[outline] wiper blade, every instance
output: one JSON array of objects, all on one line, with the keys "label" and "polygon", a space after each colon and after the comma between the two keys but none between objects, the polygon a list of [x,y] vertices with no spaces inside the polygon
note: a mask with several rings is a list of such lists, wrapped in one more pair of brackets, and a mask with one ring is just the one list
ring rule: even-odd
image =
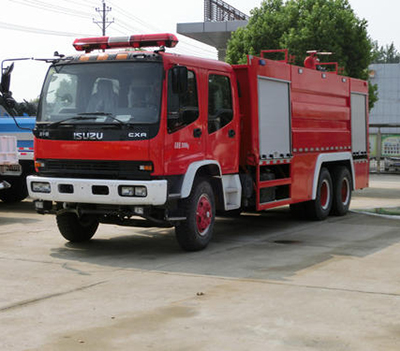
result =
[{"label": "wiper blade", "polygon": [[78,116],[71,117],[58,121],[54,122],[49,124],[48,127],[55,127],[65,122],[71,121],[74,120],[91,120],[97,118],[96,116],[82,116],[78,115]]},{"label": "wiper blade", "polygon": [[117,122],[123,126],[128,124],[124,122],[115,117],[114,117],[112,113],[100,112],[86,112],[84,113],[79,113],[78,116],[84,116],[82,117],[88,116],[92,118],[95,118],[105,116]]},{"label": "wiper blade", "polygon": [[102,116],[108,116],[112,117],[113,115],[112,113],[104,112],[84,112],[82,113],[78,113],[78,116],[95,116],[93,117]]},{"label": "wiper blade", "polygon": [[78,120],[76,121],[83,120],[94,120],[98,118],[99,117],[104,117],[104,116],[113,120],[119,123],[120,126],[125,126],[128,124],[114,117],[113,114],[104,112],[86,112],[84,113],[80,113],[73,117],[71,117],[58,121],[49,124],[48,127],[56,127],[59,125],[69,121]]}]

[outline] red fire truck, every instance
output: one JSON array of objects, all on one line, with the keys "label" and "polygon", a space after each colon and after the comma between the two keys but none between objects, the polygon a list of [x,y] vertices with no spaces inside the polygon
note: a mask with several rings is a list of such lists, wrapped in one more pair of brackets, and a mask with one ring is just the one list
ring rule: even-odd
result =
[{"label": "red fire truck", "polygon": [[[166,53],[164,47],[174,47],[179,40],[172,34],[126,36],[76,39],[74,43],[76,50],[86,52],[78,56],[60,57],[52,63],[43,86],[35,131],[35,164],[38,175],[28,177],[29,194],[34,199],[37,212],[55,214],[60,232],[68,241],[79,242],[91,239],[100,223],[147,227],[174,227],[178,243],[185,250],[200,250],[207,246],[212,236],[216,212],[237,214],[241,211],[261,211],[289,204],[292,211],[321,221],[331,214],[344,215],[348,211],[352,190],[368,187],[368,87],[366,82],[319,69],[319,62],[310,69],[289,64],[288,59],[277,61],[249,55],[247,64],[234,65],[212,60]],[[132,48],[159,47],[156,51],[148,52]],[[93,53],[93,50],[131,48],[122,51],[115,50]]]}]

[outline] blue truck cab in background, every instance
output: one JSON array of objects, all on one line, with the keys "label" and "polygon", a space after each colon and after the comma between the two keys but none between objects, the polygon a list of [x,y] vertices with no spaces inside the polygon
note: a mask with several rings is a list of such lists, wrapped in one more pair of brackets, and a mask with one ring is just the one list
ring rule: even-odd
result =
[{"label": "blue truck cab in background", "polygon": [[6,169],[2,171],[1,179],[7,181],[12,187],[0,191],[0,199],[4,202],[16,202],[21,201],[27,197],[28,193],[26,183],[26,177],[35,172],[34,165],[33,138],[32,129],[34,128],[36,117],[16,117],[17,124],[24,129],[19,128],[12,117],[5,113],[0,113],[0,135],[9,136],[15,136],[17,140],[18,158],[19,164],[6,167]]}]

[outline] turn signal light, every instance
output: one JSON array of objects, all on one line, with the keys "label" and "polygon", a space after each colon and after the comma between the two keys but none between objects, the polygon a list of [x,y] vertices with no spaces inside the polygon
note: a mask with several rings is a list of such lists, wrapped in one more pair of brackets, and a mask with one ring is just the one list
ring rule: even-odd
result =
[{"label": "turn signal light", "polygon": [[144,171],[153,172],[153,165],[140,165],[139,168],[140,171]]},{"label": "turn signal light", "polygon": [[42,161],[38,160],[37,159],[34,163],[35,170],[38,172],[40,168],[44,168],[45,167],[45,163]]}]

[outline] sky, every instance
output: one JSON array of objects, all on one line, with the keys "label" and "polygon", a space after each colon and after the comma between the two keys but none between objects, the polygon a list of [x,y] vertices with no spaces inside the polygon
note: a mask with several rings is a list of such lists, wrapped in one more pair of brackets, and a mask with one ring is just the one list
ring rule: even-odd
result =
[{"label": "sky", "polygon": [[[102,0],[0,0],[0,60],[25,57],[52,58],[54,51],[67,55],[75,53],[72,44],[75,38],[91,36],[101,36],[101,28],[93,21],[100,21],[100,14],[94,9],[102,7]],[[112,9],[108,14],[108,19],[111,23],[107,29],[107,36],[115,36],[164,32],[176,33],[176,23],[202,22],[204,17],[204,0],[105,0],[106,5]],[[400,51],[400,35],[397,29],[400,10],[400,0],[348,0],[357,16],[368,20],[368,31],[371,38],[378,41],[379,45],[394,44]],[[15,65],[12,77],[11,88],[14,98],[18,101],[35,99],[39,95],[48,66],[45,62],[19,61]],[[216,49],[178,34],[179,43],[173,52],[217,59]],[[255,7],[260,6],[261,0],[224,0],[232,6],[247,14]]]}]

